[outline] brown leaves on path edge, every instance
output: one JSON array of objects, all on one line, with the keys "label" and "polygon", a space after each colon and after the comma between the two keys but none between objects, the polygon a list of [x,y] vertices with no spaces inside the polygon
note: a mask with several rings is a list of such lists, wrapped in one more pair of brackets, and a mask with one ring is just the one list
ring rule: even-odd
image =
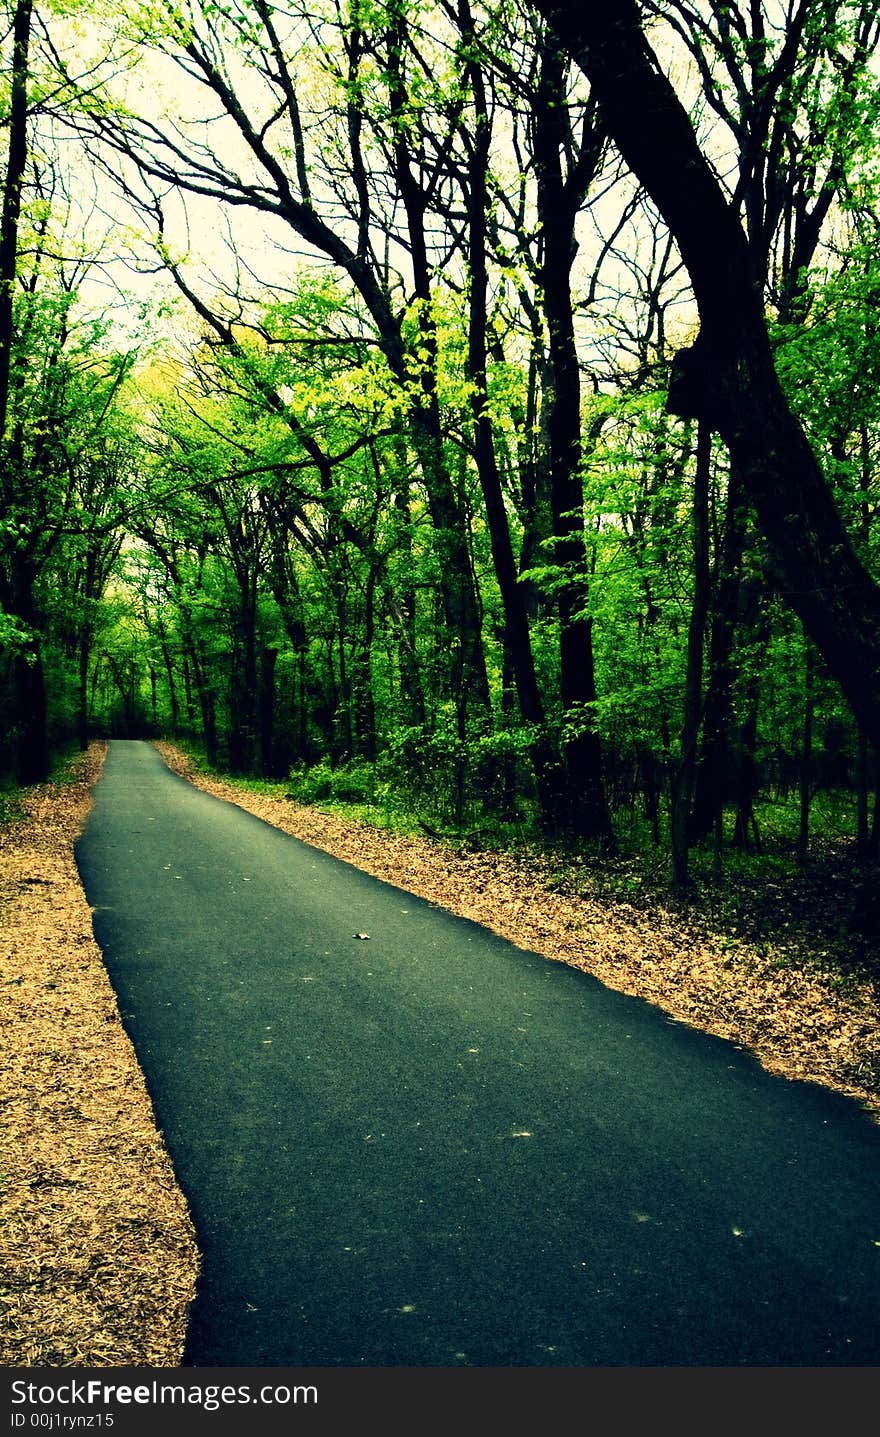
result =
[{"label": "brown leaves on path edge", "polygon": [[191,1220],[155,1122],[152,1105],[93,934],[92,919],[73,858],[73,846],[91,806],[91,787],[101,770],[106,746],[96,743],[71,764],[71,779],[34,786],[23,798],[21,818],[0,825],[0,974],[4,1059],[0,1079],[3,1119],[0,1151],[0,1363],[9,1367],[179,1366],[198,1262]]},{"label": "brown leaves on path edge", "polygon": [[536,857],[523,858],[504,853],[460,853],[436,841],[392,834],[362,822],[300,805],[292,800],[253,793],[197,772],[188,758],[169,743],[154,744],[170,768],[202,790],[233,803],[282,830],[459,915],[478,922],[521,947],[588,972],[610,988],[650,1001],[678,1021],[726,1039],[751,1052],[767,1070],[787,1078],[819,1083],[861,1103],[880,1121],[880,1015],[878,983],[865,979],[839,984],[838,975],[792,961],[781,967],[772,953],[763,956],[745,943],[731,945],[680,916],[655,907],[647,911],[617,900],[570,896],[553,891],[554,878],[549,864]]}]

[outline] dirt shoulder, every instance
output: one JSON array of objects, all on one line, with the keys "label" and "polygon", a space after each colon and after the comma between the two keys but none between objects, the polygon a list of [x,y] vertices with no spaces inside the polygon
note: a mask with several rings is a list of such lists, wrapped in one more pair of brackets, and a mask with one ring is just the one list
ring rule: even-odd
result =
[{"label": "dirt shoulder", "polygon": [[0,825],[0,968],[4,1061],[0,1075],[0,1105],[3,1115],[0,1158],[0,1363],[9,1367],[179,1366],[198,1260],[192,1225],[156,1124],[152,1106],[92,932],[92,915],[80,885],[72,847],[91,806],[91,787],[101,770],[105,746],[95,744],[71,765],[71,780],[44,784],[27,791],[18,818]]},{"label": "dirt shoulder", "polygon": [[787,1078],[820,1083],[860,1102],[880,1121],[880,984],[873,979],[823,970],[792,946],[735,942],[662,907],[641,908],[609,897],[585,897],[557,891],[559,880],[548,861],[487,852],[463,853],[433,840],[401,836],[281,797],[265,796],[197,772],[188,758],[171,744],[155,744],[170,767],[202,790],[235,804],[280,829],[457,914],[482,924],[518,945],[588,972],[610,987],[656,1004],[677,1020],[731,1041],[754,1054],[766,1069]]}]

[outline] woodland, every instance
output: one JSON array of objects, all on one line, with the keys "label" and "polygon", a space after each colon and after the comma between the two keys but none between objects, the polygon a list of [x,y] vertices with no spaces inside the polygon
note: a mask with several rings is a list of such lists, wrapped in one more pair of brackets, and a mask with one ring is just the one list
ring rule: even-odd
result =
[{"label": "woodland", "polygon": [[[880,853],[880,177],[879,0],[610,0],[594,7],[539,0],[178,0],[5,0],[0,128],[0,794],[47,779],[55,756],[99,737],[147,737],[179,743],[214,770],[401,825],[490,845],[528,843],[599,860],[641,854],[680,895],[747,859],[760,879],[806,866],[830,846],[865,877]],[[854,923],[880,928],[876,892],[867,881],[854,895]]]}]

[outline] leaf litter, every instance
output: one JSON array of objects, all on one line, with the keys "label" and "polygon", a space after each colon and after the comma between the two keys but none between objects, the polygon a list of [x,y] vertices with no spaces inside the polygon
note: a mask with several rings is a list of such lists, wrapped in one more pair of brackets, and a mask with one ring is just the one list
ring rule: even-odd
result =
[{"label": "leaf litter", "polygon": [[18,818],[0,825],[0,978],[5,1061],[0,1072],[0,1362],[9,1367],[179,1366],[198,1264],[193,1226],[158,1128],[150,1099],[92,931],[92,918],[73,858],[73,845],[91,806],[91,787],[100,773],[106,746],[96,743],[71,763],[69,781],[48,782],[25,791]]}]

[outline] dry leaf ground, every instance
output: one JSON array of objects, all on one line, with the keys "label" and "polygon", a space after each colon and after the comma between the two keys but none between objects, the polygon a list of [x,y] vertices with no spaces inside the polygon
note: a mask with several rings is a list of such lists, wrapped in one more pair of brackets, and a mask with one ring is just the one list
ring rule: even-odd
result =
[{"label": "dry leaf ground", "polygon": [[[72,781],[30,789],[19,821],[0,824],[0,955],[6,1059],[0,1082],[3,1122],[0,1201],[0,1362],[7,1366],[179,1366],[198,1262],[191,1222],[164,1148],[134,1052],[123,1030],[73,861],[73,844],[90,806],[90,787],[100,771],[104,748],[94,744],[75,764]],[[821,1083],[861,1102],[875,1117],[880,1116],[880,1029],[877,982],[863,975],[841,984],[837,974],[751,947],[727,941],[663,907],[639,908],[616,899],[558,891],[559,877],[539,856],[463,852],[427,839],[399,836],[358,821],[205,776],[173,745],[156,743],[169,766],[205,791],[236,804],[273,825],[539,953],[583,969],[613,988],[650,1000],[679,1020],[734,1041],[780,1075]]]},{"label": "dry leaf ground", "polygon": [[0,1363],[9,1367],[178,1366],[198,1262],[191,1221],[159,1133],[137,1059],[121,1023],[115,997],[92,932],[92,918],[74,864],[73,845],[91,805],[91,786],[100,772],[105,746],[96,743],[72,765],[71,779],[28,789],[19,816],[0,825],[0,976],[4,1059],[0,1076]]}]

